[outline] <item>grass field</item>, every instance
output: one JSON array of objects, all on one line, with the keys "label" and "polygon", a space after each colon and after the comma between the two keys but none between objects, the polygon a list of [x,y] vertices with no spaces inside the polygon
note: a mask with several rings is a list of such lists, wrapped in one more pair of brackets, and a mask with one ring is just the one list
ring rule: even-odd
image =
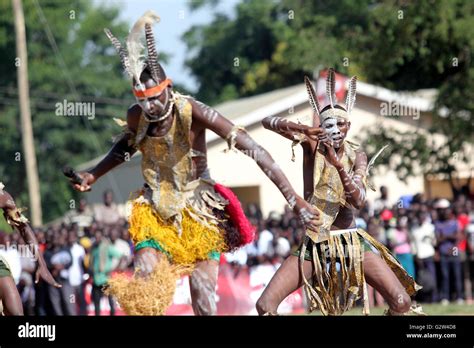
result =
[{"label": "grass field", "polygon": [[[428,315],[474,315],[474,304],[461,304],[463,305],[455,304],[450,304],[446,306],[439,304],[421,304],[424,313]],[[376,308],[371,308],[370,315],[383,315],[384,310],[389,307],[380,307]],[[344,315],[362,315],[362,307],[355,307]],[[318,312],[314,312],[313,315],[322,315]]]}]

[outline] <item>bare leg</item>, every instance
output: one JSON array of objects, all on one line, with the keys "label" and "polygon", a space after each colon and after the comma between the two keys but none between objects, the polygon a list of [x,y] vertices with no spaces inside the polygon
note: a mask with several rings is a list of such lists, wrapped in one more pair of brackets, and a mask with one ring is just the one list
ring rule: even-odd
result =
[{"label": "bare leg", "polygon": [[[279,304],[289,295],[303,285],[303,279],[300,274],[299,261],[298,257],[294,256],[289,256],[280,267],[275,274],[257,302],[256,306],[258,314],[262,315],[266,313],[272,314],[276,314]],[[309,279],[313,273],[313,265],[311,261],[304,261],[303,267],[303,271],[306,279]]]},{"label": "bare leg", "polygon": [[363,262],[364,272],[367,283],[380,293],[387,302],[391,311],[398,313],[404,313],[410,310],[411,303],[411,299],[396,276],[387,264],[376,254],[372,252],[365,252]]},{"label": "bare leg", "polygon": [[193,272],[190,277],[190,284],[192,303],[193,310],[196,315],[215,315],[217,312],[217,308],[215,300],[215,294],[217,282],[218,270],[218,261],[214,260],[208,260],[199,262],[198,262]]},{"label": "bare leg", "polygon": [[151,273],[161,257],[165,257],[162,253],[153,248],[147,247],[141,249],[136,253],[135,258],[135,269],[138,269],[138,274],[142,277],[146,277]]},{"label": "bare leg", "polygon": [[135,274],[131,279],[124,276],[111,277],[105,294],[114,296],[128,315],[164,315],[167,309],[172,302],[176,286],[176,282],[181,274],[177,267],[169,263],[166,256],[162,253],[152,248],[144,248],[137,251],[134,258]]},{"label": "bare leg", "polygon": [[375,292],[374,288],[369,285],[368,287],[367,285],[368,294],[369,304],[370,308],[376,307],[375,306],[375,297],[374,297],[376,290]]},{"label": "bare leg", "polygon": [[384,306],[384,302],[385,302],[383,297],[379,292],[374,289],[375,297],[375,305],[376,307],[380,307]]},{"label": "bare leg", "polygon": [[3,303],[5,315],[11,315],[20,316],[24,315],[23,310],[21,299],[15,284],[13,278],[9,277],[0,277],[0,299]]}]

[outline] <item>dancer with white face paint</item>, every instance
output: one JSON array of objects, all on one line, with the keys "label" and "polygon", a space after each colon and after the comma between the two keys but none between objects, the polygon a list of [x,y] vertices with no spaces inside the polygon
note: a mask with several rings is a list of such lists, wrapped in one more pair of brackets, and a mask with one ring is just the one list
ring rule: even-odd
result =
[{"label": "dancer with white face paint", "polygon": [[336,104],[334,71],[329,69],[326,92],[330,104],[323,108],[319,105],[314,88],[309,79],[305,78],[310,104],[313,110],[313,127],[293,123],[278,117],[269,117],[263,120],[264,127],[300,144],[303,149],[304,198],[319,212],[320,219],[317,231],[306,229],[305,238],[299,250],[285,260],[272,279],[257,303],[257,312],[262,315],[276,315],[278,305],[291,293],[303,285],[309,300],[310,311],[318,309],[325,315],[340,315],[350,309],[357,299],[362,298],[364,303],[364,313],[369,314],[366,282],[382,294],[389,306],[387,314],[398,315],[408,312],[411,308],[411,297],[420,288],[385,247],[364,231],[355,227],[354,210],[364,207],[366,197],[367,177],[371,166],[381,151],[367,165],[367,157],[357,144],[345,139],[351,125],[349,118],[355,102],[356,88],[356,77],[351,77],[345,107]]},{"label": "dancer with white face paint", "polygon": [[151,315],[163,314],[172,300],[176,278],[180,275],[179,266],[193,269],[190,277],[191,295],[195,314],[216,314],[215,293],[220,253],[234,250],[252,241],[254,229],[245,216],[238,200],[231,190],[211,180],[207,164],[206,130],[211,130],[227,141],[229,149],[241,151],[253,159],[260,168],[277,187],[300,220],[308,229],[316,230],[318,213],[310,204],[297,194],[282,171],[265,149],[255,142],[243,128],[235,125],[215,110],[191,97],[182,95],[172,89],[172,83],[159,63],[151,25],[160,19],[150,10],[135,23],[127,39],[126,49],[110,31],[104,30],[120,56],[124,68],[132,82],[132,91],[138,102],[127,111],[127,121],[122,121],[124,132],[108,154],[97,166],[86,172],[77,173],[72,182],[73,187],[80,191],[88,191],[95,181],[138,151],[142,152],[142,173],[146,184],[130,202],[130,233],[135,245],[135,263],[137,271],[133,279],[117,278],[110,281],[110,290],[128,314]]}]

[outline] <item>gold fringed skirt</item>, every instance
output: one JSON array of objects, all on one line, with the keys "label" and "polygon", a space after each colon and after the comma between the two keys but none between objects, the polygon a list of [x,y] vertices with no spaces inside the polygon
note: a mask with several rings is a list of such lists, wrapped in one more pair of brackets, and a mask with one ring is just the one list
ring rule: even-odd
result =
[{"label": "gold fringed skirt", "polygon": [[364,275],[363,262],[363,254],[368,245],[372,246],[379,252],[380,256],[390,267],[406,290],[409,296],[413,295],[421,288],[408,274],[387,248],[362,229],[358,229],[353,231],[329,236],[329,240],[315,244],[306,236],[299,250],[300,272],[304,274],[302,268],[305,260],[311,259],[315,269],[315,273],[311,279],[307,279],[303,276],[305,292],[309,300],[309,311],[319,309],[323,315],[341,315],[352,308],[354,303],[362,297],[364,305],[364,314],[369,314],[369,307],[367,291],[367,286]]}]

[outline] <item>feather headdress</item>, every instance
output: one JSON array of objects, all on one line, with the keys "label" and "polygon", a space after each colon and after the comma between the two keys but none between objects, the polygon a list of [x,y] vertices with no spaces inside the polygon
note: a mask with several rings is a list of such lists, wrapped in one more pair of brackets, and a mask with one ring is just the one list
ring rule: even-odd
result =
[{"label": "feather headdress", "polygon": [[112,43],[120,57],[124,69],[131,79],[135,81],[135,89],[144,91],[145,87],[140,83],[140,76],[147,66],[156,82],[160,82],[166,79],[166,75],[158,60],[158,55],[155,44],[152,28],[153,24],[159,22],[160,18],[155,12],[149,10],[135,22],[126,40],[126,48],[122,46],[121,42],[111,33],[109,29],[104,29],[105,33]]},{"label": "feather headdress", "polygon": [[328,72],[326,83],[326,94],[329,104],[323,108],[319,104],[316,91],[312,83],[309,78],[305,75],[305,83],[310,104],[314,114],[318,116],[321,123],[326,119],[332,117],[339,117],[346,118],[350,115],[355,104],[356,96],[356,89],[357,77],[353,76],[350,80],[347,95],[345,108],[337,104],[335,84],[336,86],[335,71],[331,67]]}]

